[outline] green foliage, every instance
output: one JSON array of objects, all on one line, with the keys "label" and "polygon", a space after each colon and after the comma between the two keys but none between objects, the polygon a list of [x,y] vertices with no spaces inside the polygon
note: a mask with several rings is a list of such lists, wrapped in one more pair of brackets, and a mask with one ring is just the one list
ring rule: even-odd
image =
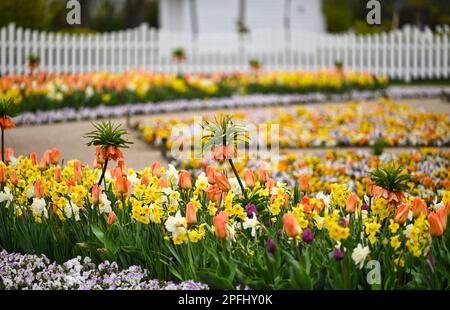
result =
[{"label": "green foliage", "polygon": [[346,31],[350,29],[353,23],[354,17],[354,13],[353,9],[350,4],[348,0],[324,0],[322,3],[322,9],[326,19],[327,27],[327,31],[334,33],[335,32],[341,32]]},{"label": "green foliage", "polygon": [[89,146],[98,146],[107,147],[112,146],[116,148],[128,148],[130,144],[134,143],[121,137],[127,134],[126,129],[122,129],[120,125],[114,125],[110,122],[104,122],[93,124],[95,130],[85,134],[83,137],[91,140],[86,144]]},{"label": "green foliage", "polygon": [[407,184],[411,179],[411,175],[406,172],[403,168],[392,163],[389,166],[380,168],[381,167],[376,167],[369,175],[370,179],[375,183],[375,185],[379,186],[390,191],[403,191],[409,189]]},{"label": "green foliage", "polygon": [[0,117],[5,117],[7,116],[12,117],[16,116],[19,112],[19,106],[14,98],[3,97],[5,98],[0,98]]},{"label": "green foliage", "polygon": [[52,14],[49,14],[48,8],[49,8],[47,0],[0,0],[0,28],[10,23],[14,23],[18,26],[29,28],[46,30],[48,27],[52,18]]},{"label": "green foliage", "polygon": [[220,115],[213,120],[206,120],[202,126],[206,134],[201,138],[204,143],[204,147],[208,149],[219,146],[225,146],[231,143],[235,146],[240,142],[247,143],[248,141],[246,134],[247,130],[245,126],[234,123],[229,115]]},{"label": "green foliage", "polygon": [[381,138],[376,139],[373,145],[372,146],[372,152],[375,156],[379,156],[383,154],[384,150],[384,149],[386,146],[387,145],[385,140],[383,137],[379,137]]}]

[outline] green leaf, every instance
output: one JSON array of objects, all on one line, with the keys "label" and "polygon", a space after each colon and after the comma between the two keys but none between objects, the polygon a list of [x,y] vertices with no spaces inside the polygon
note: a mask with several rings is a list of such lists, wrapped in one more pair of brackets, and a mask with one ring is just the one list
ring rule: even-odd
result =
[{"label": "green leaf", "polygon": [[201,280],[215,289],[219,289],[234,290],[235,288],[229,280],[225,278],[219,276],[213,273],[204,271],[199,271],[197,273]]}]

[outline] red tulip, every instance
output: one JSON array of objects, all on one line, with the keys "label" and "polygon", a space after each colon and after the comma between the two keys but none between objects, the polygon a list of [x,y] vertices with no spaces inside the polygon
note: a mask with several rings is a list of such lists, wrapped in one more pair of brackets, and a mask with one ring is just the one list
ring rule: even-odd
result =
[{"label": "red tulip", "polygon": [[357,207],[359,203],[359,199],[355,193],[352,193],[348,198],[346,202],[346,211],[349,213],[353,213],[355,212]]},{"label": "red tulip", "polygon": [[416,218],[420,216],[422,214],[427,215],[428,213],[428,209],[426,204],[421,198],[417,197],[416,197],[413,202],[411,207],[413,214],[414,218]]},{"label": "red tulip", "polygon": [[197,222],[197,209],[193,203],[191,202],[189,202],[186,207],[186,216],[187,224],[188,226],[195,225]]},{"label": "red tulip", "polygon": [[218,215],[214,216],[213,220],[213,224],[215,229],[215,235],[222,239],[227,238],[229,234],[227,227],[228,219],[228,213],[225,211],[221,211]]},{"label": "red tulip", "polygon": [[407,220],[410,209],[409,205],[405,204],[402,204],[398,206],[397,209],[394,214],[394,220],[398,223],[402,224]]},{"label": "red tulip", "polygon": [[253,172],[249,169],[247,169],[244,175],[244,179],[246,186],[252,189],[255,185],[255,176]]},{"label": "red tulip", "polygon": [[290,213],[287,213],[283,215],[283,223],[286,233],[289,237],[295,237],[299,235],[300,233],[300,227],[294,215]]},{"label": "red tulip", "polygon": [[231,187],[231,186],[228,180],[224,174],[222,173],[216,173],[215,176],[215,182],[221,191],[229,191]]}]

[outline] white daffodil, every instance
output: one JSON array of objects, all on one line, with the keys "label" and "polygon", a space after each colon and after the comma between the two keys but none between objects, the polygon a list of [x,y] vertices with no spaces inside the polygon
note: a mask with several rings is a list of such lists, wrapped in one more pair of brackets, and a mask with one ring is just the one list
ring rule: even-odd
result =
[{"label": "white daffodil", "polygon": [[243,223],[243,228],[246,229],[251,229],[251,235],[252,237],[256,237],[257,230],[260,226],[260,222],[257,219],[255,215],[254,213],[252,218],[246,218]]},{"label": "white daffodil", "polygon": [[71,203],[68,201],[64,207],[64,214],[66,217],[67,218],[72,218],[72,217],[76,220],[74,221],[78,221],[80,220],[79,213],[79,209],[76,205]]},{"label": "white daffodil", "polygon": [[363,268],[366,257],[370,254],[370,250],[368,246],[364,247],[359,243],[355,249],[353,251],[351,256],[353,260],[360,270],[361,269]]},{"label": "white daffodil", "polygon": [[177,238],[180,235],[185,234],[187,233],[186,226],[186,220],[181,214],[179,210],[175,215],[176,216],[169,216],[165,223],[165,227],[167,231],[171,233],[173,238]]},{"label": "white daffodil", "polygon": [[[236,177],[231,177],[233,178],[229,178],[229,181],[231,189],[235,195],[238,195],[242,193],[241,188],[239,184],[239,182]],[[243,185],[245,189],[245,182],[242,180],[241,180],[243,184]]]},{"label": "white daffodil", "polygon": [[48,218],[48,212],[46,208],[46,203],[44,198],[33,198],[32,209],[33,216],[39,216],[44,213],[44,217],[47,218]]},{"label": "white daffodil", "polygon": [[322,192],[319,192],[318,194],[317,192],[316,199],[320,200],[321,199],[322,199],[324,203],[325,207],[329,207],[331,202],[331,198],[330,195],[326,195]]},{"label": "white daffodil", "polygon": [[197,179],[195,183],[196,188],[201,190],[205,190],[209,185],[208,180],[204,172],[202,172],[197,178]]},{"label": "white daffodil", "polygon": [[111,201],[109,201],[107,195],[104,193],[102,193],[101,197],[101,201],[99,205],[99,209],[100,213],[102,213],[104,212],[108,214],[112,211],[111,206]]},{"label": "white daffodil", "polygon": [[0,203],[7,201],[6,202],[5,208],[8,208],[10,204],[13,200],[13,196],[10,189],[7,187],[6,186],[2,192],[0,192]]},{"label": "white daffodil", "polygon": [[179,174],[176,168],[171,164],[168,165],[168,169],[166,172],[166,176],[173,186],[176,187],[178,186],[179,178]]}]

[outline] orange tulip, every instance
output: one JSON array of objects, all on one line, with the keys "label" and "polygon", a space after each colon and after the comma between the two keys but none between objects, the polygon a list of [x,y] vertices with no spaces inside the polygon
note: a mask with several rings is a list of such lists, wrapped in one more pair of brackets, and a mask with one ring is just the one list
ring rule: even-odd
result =
[{"label": "orange tulip", "polygon": [[299,190],[302,192],[307,192],[309,189],[309,180],[307,175],[304,174],[299,177]]},{"label": "orange tulip", "polygon": [[269,178],[269,176],[264,164],[260,164],[258,167],[258,180],[263,183],[265,183]]},{"label": "orange tulip", "polygon": [[266,181],[266,188],[268,189],[269,193],[270,193],[275,185],[275,180],[270,178]]},{"label": "orange tulip", "polygon": [[450,204],[445,205],[447,206],[441,208],[437,211],[435,212],[431,212],[428,216],[428,221],[430,225],[430,234],[433,236],[438,236],[438,237],[442,236],[446,229],[447,221],[450,208]]},{"label": "orange tulip", "polygon": [[208,165],[205,170],[207,178],[209,184],[214,184],[215,182],[215,178],[216,168],[213,166]]},{"label": "orange tulip", "polygon": [[54,148],[49,151],[49,160],[50,164],[58,164],[58,163],[60,159],[60,150],[58,148]]},{"label": "orange tulip", "polygon": [[186,216],[187,224],[188,226],[193,225],[195,225],[197,222],[197,209],[193,203],[191,202],[189,202],[186,207]]},{"label": "orange tulip", "polygon": [[35,152],[31,152],[30,155],[30,159],[33,165],[36,165],[37,163],[37,156]]},{"label": "orange tulip", "polygon": [[190,173],[187,171],[184,170],[179,173],[179,184],[180,188],[185,189],[183,190],[188,190],[192,188],[192,179]]},{"label": "orange tulip", "polygon": [[55,181],[60,182],[61,180],[61,169],[60,167],[56,167],[54,171],[54,177]]},{"label": "orange tulip", "polygon": [[120,159],[117,161],[118,165],[118,169],[119,167],[122,172],[122,174],[125,174],[126,168],[125,163],[123,159]]},{"label": "orange tulip", "polygon": [[152,164],[152,173],[154,176],[161,177],[162,172],[162,168],[161,164],[157,161]]},{"label": "orange tulip", "polygon": [[421,198],[417,197],[416,197],[413,202],[411,207],[413,214],[414,218],[416,218],[420,216],[422,214],[427,215],[428,213],[428,209],[426,204]]},{"label": "orange tulip", "polygon": [[348,198],[346,202],[346,211],[349,213],[354,213],[359,203],[359,199],[355,193],[352,193]]},{"label": "orange tulip", "polygon": [[43,155],[41,159],[39,164],[40,168],[40,169],[45,170],[47,166],[50,162],[49,152],[47,149]]},{"label": "orange tulip", "polygon": [[125,196],[127,196],[130,194],[131,190],[131,182],[127,180],[128,179],[124,176],[120,177],[122,178],[116,178],[115,189],[117,194]]},{"label": "orange tulip", "polygon": [[213,220],[213,224],[215,229],[215,235],[222,239],[227,238],[229,234],[227,227],[228,219],[228,213],[225,211],[221,211],[218,215],[214,216]]},{"label": "orange tulip", "polygon": [[74,162],[74,166],[75,174],[74,172],[75,179],[79,185],[80,183],[81,185],[83,173],[82,170],[82,163],[78,160]]},{"label": "orange tulip", "polygon": [[0,166],[0,183],[2,184],[6,183],[6,167],[2,166]]},{"label": "orange tulip", "polygon": [[168,180],[164,179],[160,179],[157,185],[160,188],[164,188],[168,187],[169,183]]},{"label": "orange tulip", "polygon": [[244,175],[244,179],[246,186],[252,189],[255,185],[255,176],[253,172],[249,169],[247,169]]},{"label": "orange tulip", "polygon": [[38,180],[35,182],[34,189],[34,196],[37,198],[42,198],[42,197],[44,193],[44,189],[42,184],[40,180]]},{"label": "orange tulip", "polygon": [[141,184],[147,186],[150,184],[150,181],[148,177],[144,174],[141,177]]},{"label": "orange tulip", "polygon": [[17,186],[18,182],[18,178],[16,170],[12,170],[11,173],[11,181],[13,185]]},{"label": "orange tulip", "polygon": [[394,214],[394,220],[398,223],[402,224],[407,220],[410,209],[409,205],[405,204],[402,204],[398,206]]},{"label": "orange tulip", "polygon": [[101,193],[101,189],[99,185],[95,184],[96,185],[93,185],[91,190],[92,200],[92,204],[97,205],[100,201]]},{"label": "orange tulip", "polygon": [[116,221],[117,217],[117,216],[114,211],[111,211],[108,216],[108,220],[107,221],[108,225],[111,225]]},{"label": "orange tulip", "polygon": [[220,190],[225,191],[229,191],[231,187],[231,186],[228,180],[224,174],[222,173],[216,173],[215,176],[215,182],[218,186]]},{"label": "orange tulip", "polygon": [[215,184],[207,188],[206,192],[209,200],[214,202],[217,206],[219,206],[222,198],[222,192],[219,188],[217,184]]},{"label": "orange tulip", "polygon": [[14,157],[14,149],[12,148],[6,148],[5,151],[5,163],[9,163],[10,161],[10,159],[13,155]]},{"label": "orange tulip", "polygon": [[283,215],[283,223],[286,233],[289,237],[295,237],[299,235],[300,233],[300,227],[295,217],[292,213],[287,213]]}]

